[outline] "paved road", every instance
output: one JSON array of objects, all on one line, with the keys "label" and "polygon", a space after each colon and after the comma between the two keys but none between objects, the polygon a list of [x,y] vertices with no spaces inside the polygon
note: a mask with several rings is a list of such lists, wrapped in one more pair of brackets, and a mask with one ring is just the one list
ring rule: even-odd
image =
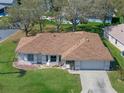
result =
[{"label": "paved road", "polygon": [[7,38],[19,30],[15,29],[6,29],[4,30],[0,30],[0,41],[1,41]]},{"label": "paved road", "polygon": [[117,93],[112,87],[110,82],[106,71],[81,71],[80,74],[81,82],[83,86],[83,91],[80,93]]}]

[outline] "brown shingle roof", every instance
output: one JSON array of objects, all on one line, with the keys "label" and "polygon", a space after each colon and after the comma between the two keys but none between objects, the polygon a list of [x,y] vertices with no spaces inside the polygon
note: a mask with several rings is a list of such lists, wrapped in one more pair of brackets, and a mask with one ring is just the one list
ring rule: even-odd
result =
[{"label": "brown shingle roof", "polygon": [[62,55],[63,60],[64,59],[73,60],[105,60],[113,60],[112,56],[111,55],[107,49],[103,44],[98,35],[94,33],[82,32],[71,32],[67,33],[46,33],[38,34],[37,36],[31,37],[25,37],[21,39],[17,47],[16,52],[21,53],[40,53],[45,54],[58,55]]}]

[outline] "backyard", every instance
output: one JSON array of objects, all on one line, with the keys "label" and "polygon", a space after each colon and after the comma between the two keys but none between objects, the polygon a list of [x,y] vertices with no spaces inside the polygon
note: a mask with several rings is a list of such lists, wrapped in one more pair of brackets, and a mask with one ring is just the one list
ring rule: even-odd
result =
[{"label": "backyard", "polygon": [[0,93],[80,93],[81,89],[81,87],[79,75],[72,75],[70,74],[66,71],[58,69],[54,69],[38,70],[27,71],[21,70],[16,69],[12,67],[12,63],[14,60],[15,54],[15,50],[17,43],[18,42],[20,38],[24,36],[24,33],[22,32],[18,32],[18,33],[11,37],[7,40],[0,44]]}]

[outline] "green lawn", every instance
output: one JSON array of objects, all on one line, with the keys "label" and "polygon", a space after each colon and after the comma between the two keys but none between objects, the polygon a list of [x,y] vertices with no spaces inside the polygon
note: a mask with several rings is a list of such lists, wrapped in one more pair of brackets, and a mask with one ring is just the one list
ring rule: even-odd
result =
[{"label": "green lawn", "polygon": [[[88,23],[84,23],[77,25],[77,28],[76,26],[77,31],[85,31],[90,32],[97,33],[102,37],[103,36],[103,32],[102,29],[104,25],[102,23],[90,22]],[[55,32],[56,26],[54,21],[46,21],[46,24],[43,29],[45,33],[46,32]],[[62,24],[61,27],[60,31],[63,32],[72,32],[73,27],[72,26],[74,25],[68,24]],[[38,32],[39,30],[39,24],[36,24],[33,29],[33,31]],[[108,26],[109,25],[111,24],[104,24]]]},{"label": "green lawn", "polygon": [[118,76],[119,78],[119,73],[115,71],[111,72],[108,72],[109,77],[112,85],[115,90],[119,93],[124,93],[124,81],[122,82],[123,81],[119,81]]},{"label": "green lawn", "polygon": [[18,41],[21,36],[22,38],[23,34],[20,32],[14,36],[10,38],[4,42],[0,44],[0,93],[80,93],[81,89],[81,87],[79,75],[74,75],[70,74],[66,71],[58,69],[54,69],[38,70],[28,71],[18,70],[12,67],[13,57],[14,59],[15,53],[16,52],[14,52]]},{"label": "green lawn", "polygon": [[[108,72],[109,77],[112,85],[115,90],[119,93],[124,93],[124,81],[119,81],[119,72],[115,71],[111,71],[113,72]],[[107,40],[103,40],[105,44],[109,49],[115,60],[117,65],[120,65],[123,69],[124,67],[124,57],[123,57],[120,55],[120,51],[115,47],[108,41]]]},{"label": "green lawn", "polygon": [[124,57],[122,57],[120,51],[113,45],[108,41],[104,39],[103,41],[106,46],[107,46],[114,58],[116,62],[116,64],[119,64],[123,69],[124,67]]},{"label": "green lawn", "polygon": [[7,15],[7,17],[0,17],[0,28],[5,28],[9,26],[10,24],[10,19]]}]

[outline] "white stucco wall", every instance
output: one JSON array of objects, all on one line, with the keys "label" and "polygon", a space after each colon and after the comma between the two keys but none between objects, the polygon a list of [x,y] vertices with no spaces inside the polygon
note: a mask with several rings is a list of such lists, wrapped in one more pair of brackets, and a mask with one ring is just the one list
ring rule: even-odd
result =
[{"label": "white stucco wall", "polygon": [[[109,70],[110,66],[110,62],[108,61],[75,61],[75,68],[76,70],[85,69],[96,69]],[[35,54],[34,55],[34,61],[33,62],[29,62],[27,59],[27,54],[23,54],[21,53],[19,54],[18,55],[18,61],[28,63],[37,63],[37,56],[39,55]],[[50,63],[50,65],[58,65],[59,63],[59,56],[57,56],[57,58],[56,62],[50,62],[50,55],[48,55],[48,60]],[[42,61],[42,64],[46,64],[47,63],[46,59],[46,55],[42,55],[44,54],[40,55],[42,58],[41,57]],[[66,64],[66,62],[67,61],[63,60],[61,62]]]},{"label": "white stucco wall", "polygon": [[75,68],[76,70],[80,70],[80,61],[76,61],[75,64]]},{"label": "white stucco wall", "polygon": [[108,40],[121,51],[121,52],[124,51],[124,45],[123,45],[119,42],[117,40],[117,45],[116,43],[116,39],[115,39],[111,36],[109,36]]},{"label": "white stucco wall", "polygon": [[21,62],[26,62],[36,64],[38,63],[38,56],[42,58],[39,59],[41,59],[41,63],[43,64],[47,64],[45,63],[49,62],[51,63],[49,64],[53,65],[58,65],[59,61],[59,56],[57,54],[56,57],[57,57],[56,62],[51,62],[50,61],[50,59],[51,55],[47,55],[48,57],[48,61],[45,60],[47,60],[46,55],[42,54],[33,54],[34,56],[34,61],[28,61],[27,55],[29,54],[27,54],[19,53],[18,56],[18,61]]}]

